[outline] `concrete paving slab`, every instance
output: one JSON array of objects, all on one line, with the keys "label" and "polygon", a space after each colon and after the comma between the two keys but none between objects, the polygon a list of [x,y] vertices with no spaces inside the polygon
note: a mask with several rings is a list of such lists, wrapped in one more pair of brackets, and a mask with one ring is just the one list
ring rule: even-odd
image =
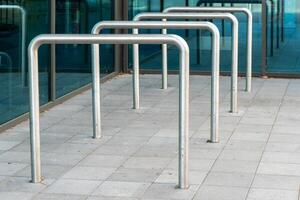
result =
[{"label": "concrete paving slab", "polygon": [[[92,138],[92,125],[91,90],[87,91],[41,114],[42,126],[41,140],[42,172],[45,179],[42,183],[37,185],[29,183],[30,177],[29,127],[28,120],[0,134],[0,199],[18,199],[115,200],[170,200],[174,199],[185,200],[193,199],[214,200],[295,200],[299,191],[300,163],[299,159],[300,145],[300,114],[299,85],[298,81],[290,79],[263,79],[253,78],[253,92],[248,94],[239,89],[239,114],[229,113],[230,95],[230,77],[221,77],[220,82],[220,136],[221,142],[216,144],[206,142],[210,135],[210,76],[190,76],[190,83],[190,175],[191,187],[186,190],[177,189],[178,149],[178,75],[169,75],[169,90],[160,90],[161,75],[141,75],[141,110],[132,110],[132,87],[130,75],[121,75],[101,85],[102,123],[102,138],[96,140]],[[239,85],[243,86],[244,82],[240,77]]]}]

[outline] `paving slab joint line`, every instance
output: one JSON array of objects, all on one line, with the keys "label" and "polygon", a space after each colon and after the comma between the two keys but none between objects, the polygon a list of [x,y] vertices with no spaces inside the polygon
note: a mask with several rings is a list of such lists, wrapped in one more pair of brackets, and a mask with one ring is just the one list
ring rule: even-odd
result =
[{"label": "paving slab joint line", "polygon": [[[279,107],[277,110],[275,119],[274,120],[271,129],[270,129],[268,138],[266,142],[262,153],[260,157],[260,159],[257,166],[253,177],[247,193],[246,195],[246,199],[248,199],[250,192],[250,191],[252,187],[257,174],[257,172],[259,168],[260,164],[262,161],[263,156],[266,151],[266,147],[269,141],[273,130],[276,122],[278,118],[278,115],[283,104],[284,99],[287,93],[289,86],[291,82],[289,79],[287,86],[286,84],[284,95],[282,95]],[[263,84],[260,89],[260,91],[263,87]],[[266,81],[266,79],[264,82],[265,85]]]},{"label": "paving slab joint line", "polygon": [[300,200],[300,186],[299,184],[298,193],[298,200]]},{"label": "paving slab joint line", "polygon": [[[214,161],[212,165],[202,182],[199,186],[199,187],[192,198],[194,200],[196,196],[196,195],[200,190],[204,183],[207,179],[208,175],[212,172],[211,171],[215,165],[217,161],[220,157],[226,146],[232,137],[234,133],[237,128],[237,125],[233,131],[232,131],[230,136],[222,148],[220,152]],[[253,99],[257,96],[262,87],[260,87],[260,89],[256,91],[256,92]],[[245,113],[246,113],[249,108],[252,104],[252,103],[248,105],[246,110]],[[238,120],[240,121],[236,124],[238,125],[241,121],[243,117],[242,117]],[[250,186],[249,189],[247,193],[247,197],[250,190]]]}]

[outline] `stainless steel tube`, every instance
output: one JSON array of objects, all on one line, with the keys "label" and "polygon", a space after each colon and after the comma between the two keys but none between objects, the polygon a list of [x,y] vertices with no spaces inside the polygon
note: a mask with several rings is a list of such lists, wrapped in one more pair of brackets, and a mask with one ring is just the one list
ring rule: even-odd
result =
[{"label": "stainless steel tube", "polygon": [[162,12],[166,13],[175,12],[195,12],[193,13],[201,12],[218,13],[223,12],[228,13],[243,13],[246,15],[247,19],[247,60],[246,81],[246,85],[245,89],[247,92],[251,92],[252,82],[252,61],[253,31],[253,17],[252,13],[248,8],[230,7],[169,7],[171,8],[167,8]]},{"label": "stainless steel tube", "polygon": [[[113,35],[109,34],[100,36],[99,35],[83,34],[44,34],[36,37],[32,40],[28,48],[29,70],[30,111],[31,161],[32,183],[42,182],[41,171],[40,148],[39,98],[38,57],[38,50],[41,45],[46,44],[158,44],[167,43],[177,46],[180,52],[180,65],[179,108],[179,177],[179,188],[185,189],[189,187],[188,172],[188,163],[189,115],[189,48],[186,42],[181,37],[174,35],[140,35],[136,36],[132,35]],[[93,93],[98,93],[92,98],[100,97],[100,79],[99,69],[93,69]],[[93,68],[99,68],[99,65],[93,65]],[[100,98],[99,99],[95,99],[92,101],[100,101]],[[98,108],[93,109],[100,109],[100,105]]]},{"label": "stainless steel tube", "polygon": [[[162,62],[162,89],[167,89],[168,87],[168,62],[166,58],[164,59],[163,57]],[[167,46],[168,45],[164,44],[162,46],[162,56],[167,55]],[[167,34],[167,29],[162,29],[162,34]],[[139,54],[139,46],[136,46],[136,48]],[[162,21],[166,22],[168,20],[164,19]]]},{"label": "stainless steel tube", "polygon": [[22,83],[24,87],[26,84],[26,67],[25,63],[26,45],[26,31],[26,12],[24,8],[20,6],[16,5],[0,5],[0,9],[9,9],[18,10],[21,14],[22,25],[21,42],[21,69]]},{"label": "stainless steel tube", "polygon": [[[238,28],[239,26],[237,18],[233,15],[229,13],[143,13],[136,15],[132,21],[152,20],[183,19],[226,19],[231,21],[232,25],[232,60],[231,81],[231,97],[230,112],[235,113],[237,112],[238,90]],[[163,58],[164,59],[162,63],[167,63],[167,57],[166,50],[162,52],[164,53]]]},{"label": "stainless steel tube", "polygon": [[[9,86],[11,86],[13,81],[13,70],[12,66],[13,66],[11,57],[5,52],[0,52],[0,66],[2,66],[2,63],[3,59],[1,58],[6,58],[7,60],[7,65],[9,69],[8,71],[9,73],[8,78],[8,82]],[[9,98],[8,102],[9,106],[12,106],[12,98]],[[8,87],[8,93],[11,94],[12,94],[12,87]]]},{"label": "stainless steel tube", "polygon": [[[211,133],[210,142],[219,142],[219,84],[220,52],[220,35],[217,27],[213,24],[209,22],[191,22],[193,21],[185,22],[164,22],[156,21],[158,22],[150,21],[103,21],[96,24],[93,28],[92,33],[95,34],[99,34],[104,29],[134,29],[136,34],[139,28],[140,29],[202,29],[209,30],[212,34],[212,81],[211,94],[212,98],[211,105]],[[135,44],[134,51],[134,68],[133,73],[138,76],[134,76],[133,88],[134,94],[134,103],[140,103],[135,101],[139,99],[139,81],[138,72],[139,68],[138,45]],[[98,52],[94,53],[95,58],[93,62],[99,63]],[[99,49],[99,45],[95,44],[93,49]]]},{"label": "stainless steel tube", "polygon": [[[134,59],[133,60],[133,109],[140,109],[140,83],[139,78],[140,72],[139,59],[138,44],[133,44],[133,55]],[[137,29],[133,29],[133,34],[138,34],[138,30]]]}]

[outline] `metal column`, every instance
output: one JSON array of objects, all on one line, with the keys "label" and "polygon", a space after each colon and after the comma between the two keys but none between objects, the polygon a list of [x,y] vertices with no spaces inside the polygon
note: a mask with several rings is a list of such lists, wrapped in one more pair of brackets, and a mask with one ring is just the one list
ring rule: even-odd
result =
[{"label": "metal column", "polygon": [[26,62],[25,58],[26,50],[26,37],[27,29],[26,31],[27,24],[26,26],[27,20],[27,15],[25,10],[23,7],[16,5],[0,5],[0,10],[4,9],[8,9],[17,10],[21,13],[22,26],[21,41],[21,71],[22,81],[22,85],[25,86],[27,85],[27,79],[26,66],[25,62]]}]

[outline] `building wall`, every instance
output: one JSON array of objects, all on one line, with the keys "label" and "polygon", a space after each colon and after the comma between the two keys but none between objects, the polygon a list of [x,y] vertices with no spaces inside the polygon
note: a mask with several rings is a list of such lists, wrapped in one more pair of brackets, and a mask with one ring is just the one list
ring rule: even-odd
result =
[{"label": "building wall", "polygon": [[[261,4],[231,4],[229,3],[222,5],[225,6],[248,7],[252,12],[254,17],[253,38],[253,72],[259,76],[264,68],[266,71],[267,75],[278,76],[293,76],[300,77],[300,52],[298,48],[300,44],[300,32],[299,13],[300,5],[298,0],[273,0],[274,3],[272,7],[271,0],[262,0],[267,2],[268,11],[267,14],[267,41],[262,40],[262,17],[263,12]],[[211,62],[210,35],[204,31],[201,32],[200,46],[196,46],[197,42],[196,31],[189,31],[187,36],[186,31],[176,30],[169,33],[175,33],[185,37],[189,43],[191,51],[191,72],[210,72],[211,68]],[[128,11],[131,18],[138,13],[143,12],[156,11],[160,11],[165,8],[173,6],[196,6],[200,0],[166,0],[162,1],[138,0],[129,0],[130,7]],[[213,20],[218,27],[222,35],[221,54],[221,72],[230,72],[231,60],[231,47],[230,43],[231,37],[231,24],[225,21],[223,25],[221,20]],[[141,67],[146,70],[159,70],[161,65],[161,49],[158,45],[153,47],[143,46],[141,53],[142,62]],[[239,21],[239,72],[244,74],[246,67],[246,17],[242,14],[236,14]],[[262,43],[267,43],[267,67],[263,66],[262,61]],[[178,66],[177,59],[169,59],[169,70],[178,70]],[[169,54],[169,58],[177,57],[178,52],[170,47]],[[284,15],[280,14],[282,3],[284,3]],[[215,3],[211,6],[222,6],[220,3]],[[158,30],[147,32],[160,32]],[[283,26],[280,24],[283,19]],[[201,0],[201,2],[206,2],[206,0]],[[273,19],[272,16],[272,9],[273,11]]]},{"label": "building wall", "polygon": [[[191,52],[191,70],[194,72],[211,72],[211,38],[209,32],[205,31],[201,31],[200,46],[197,45],[197,30],[190,30],[187,32],[183,30],[171,30],[168,32],[178,34],[186,39],[189,44]],[[154,1],[142,0],[144,1],[136,0],[130,0],[129,16],[132,17],[141,12],[145,12],[154,11],[158,12],[166,8],[174,6],[196,6],[199,1],[193,0],[188,1],[184,0],[166,0],[161,4]],[[221,72],[230,72],[231,68],[231,24],[229,21],[216,20],[212,21],[217,25],[222,35],[221,46]],[[259,16],[261,15],[261,5],[252,5],[252,9],[255,17],[254,24],[254,42],[256,49],[254,52],[253,67],[255,72],[260,73],[261,57],[261,21]],[[141,58],[143,58],[141,67],[147,70],[160,69],[161,63],[161,47],[157,45],[154,47],[144,46],[143,48]],[[239,28],[240,37],[239,38],[239,69],[242,73],[246,71],[246,39],[245,41],[247,24],[246,21],[246,17],[242,14],[237,14],[240,23]],[[178,70],[178,59],[172,59],[172,57],[178,57],[178,51],[174,48],[170,47],[169,52],[169,70]],[[249,7],[249,5],[234,5],[237,6]],[[159,30],[149,31],[159,33]],[[220,6],[220,4],[215,4],[212,6]],[[227,4],[224,6],[231,6]],[[225,29],[222,29],[223,25]]]},{"label": "building wall", "polygon": [[[8,9],[1,9],[0,12],[0,108],[0,126],[5,123],[27,112],[28,112],[28,89],[27,82],[21,80],[24,73],[27,78],[27,58],[23,59],[21,55],[22,47],[22,41],[21,34],[22,30],[21,21],[21,16],[19,11]],[[101,20],[105,19],[109,20],[113,18],[113,2],[109,0],[56,0],[56,33],[90,33],[94,24]],[[58,45],[56,49],[56,80],[56,98],[60,97],[68,93],[85,85],[91,81],[90,45]],[[26,12],[26,48],[31,40],[39,34],[46,33],[50,33],[50,0],[2,0],[0,5],[20,5]],[[45,104],[49,102],[50,98],[51,84],[49,81],[50,61],[50,47],[46,45],[41,47],[39,52],[40,78],[40,92],[41,104]],[[114,50],[112,46],[104,45],[100,47],[102,52],[101,69],[101,75],[105,75],[114,71]],[[22,61],[25,63],[26,70],[22,73]]]},{"label": "building wall", "polygon": [[[233,6],[246,7],[252,10],[254,16],[253,71],[259,76],[262,70],[262,43],[267,42],[267,65],[266,70],[267,74],[281,76],[295,76],[300,77],[300,52],[298,48],[300,44],[299,13],[300,5],[297,0],[274,0],[274,21],[272,30],[271,15],[272,7],[270,0],[266,0],[268,6],[267,41],[262,40],[262,6],[258,4],[234,4]],[[28,112],[28,88],[22,78],[21,68],[24,61],[27,70],[27,59],[22,59],[21,16],[19,12],[6,9],[1,9],[0,15],[0,125],[21,115]],[[56,33],[89,33],[93,25],[99,21],[113,19],[114,0],[55,0],[56,4]],[[91,73],[90,50],[89,46],[79,45],[56,45],[56,61],[55,59],[56,73],[55,84],[56,88],[55,93],[56,97],[61,97],[91,82]],[[50,33],[50,0],[1,0],[0,5],[11,4],[22,6],[26,11],[27,15],[26,34],[26,48],[32,38],[41,33]],[[197,45],[196,31],[170,30],[169,33],[179,34],[187,40],[190,45],[191,53],[191,72],[211,72],[211,61],[210,34],[201,30],[200,46]],[[128,0],[128,6],[124,10],[131,20],[138,12],[158,12],[168,7],[175,6],[197,6],[198,0]],[[40,96],[42,104],[46,104],[51,100],[49,92],[52,88],[49,73],[51,65],[50,58],[51,58],[49,46],[43,46],[40,50]],[[222,34],[221,71],[229,73],[231,68],[231,23],[218,20],[213,21],[219,28]],[[145,70],[161,70],[161,47],[157,45],[149,46],[141,45],[141,67]],[[244,74],[246,66],[246,17],[242,14],[236,14],[240,22],[239,31],[240,35],[239,40],[239,71]],[[101,76],[106,75],[114,71],[114,47],[110,45],[101,45]],[[169,70],[178,70],[178,59],[171,59],[178,56],[177,48],[169,47]],[[277,14],[282,1],[286,4],[283,18]],[[143,30],[144,33],[160,33],[160,30]],[[131,47],[129,48],[129,67],[132,63]],[[213,6],[221,6],[221,4],[213,4]],[[271,46],[273,42],[273,55]],[[231,6],[229,3],[223,6]],[[281,18],[283,22],[283,28],[281,24]]]}]

